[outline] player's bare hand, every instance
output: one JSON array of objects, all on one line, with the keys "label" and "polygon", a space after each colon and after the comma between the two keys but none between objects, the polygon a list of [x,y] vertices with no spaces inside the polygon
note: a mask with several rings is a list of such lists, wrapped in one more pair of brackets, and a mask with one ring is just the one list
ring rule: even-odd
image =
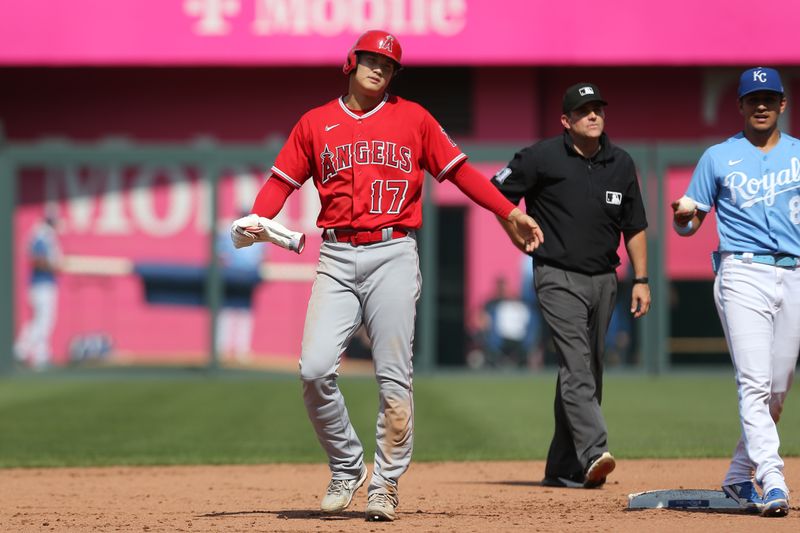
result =
[{"label": "player's bare hand", "polygon": [[542,244],[544,240],[544,235],[538,223],[532,218],[517,208],[515,208],[509,215],[508,219],[513,225],[515,231],[521,240],[524,247],[524,252],[532,252]]},{"label": "player's bare hand", "polygon": [[651,302],[651,297],[649,285],[638,283],[633,285],[631,305],[631,312],[635,318],[639,318],[645,315],[649,310]]}]

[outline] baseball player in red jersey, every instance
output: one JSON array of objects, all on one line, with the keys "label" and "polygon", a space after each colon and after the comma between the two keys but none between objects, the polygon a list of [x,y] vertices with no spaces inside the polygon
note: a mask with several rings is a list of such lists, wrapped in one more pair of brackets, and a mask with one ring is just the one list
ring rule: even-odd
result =
[{"label": "baseball player in red jersey", "polygon": [[340,512],[348,507],[356,490],[368,479],[362,445],[354,430],[336,380],[341,355],[363,321],[371,340],[380,404],[377,422],[374,467],[368,489],[367,520],[394,520],[398,499],[398,479],[407,469],[411,460],[413,431],[412,346],[416,303],[420,293],[421,281],[415,232],[422,224],[421,200],[425,170],[438,181],[449,179],[472,200],[510,222],[532,252],[544,238],[537,224],[503,197],[483,176],[466,162],[467,158],[428,112],[418,104],[386,93],[389,83],[400,67],[402,51],[397,38],[387,32],[372,30],[362,35],[348,54],[343,70],[349,77],[347,94],[306,113],[292,130],[254,204],[252,213],[269,219],[278,214],[289,195],[311,178],[322,202],[317,224],[322,229],[324,240],[306,316],[300,365],[305,406],[320,442],[328,456],[332,479],[320,504],[324,512]]}]

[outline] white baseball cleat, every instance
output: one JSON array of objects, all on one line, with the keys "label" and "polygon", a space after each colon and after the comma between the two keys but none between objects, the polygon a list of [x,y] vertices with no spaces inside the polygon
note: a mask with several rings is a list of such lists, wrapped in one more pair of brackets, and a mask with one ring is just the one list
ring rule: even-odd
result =
[{"label": "white baseball cleat", "polygon": [[395,510],[398,504],[398,500],[397,495],[385,493],[373,493],[368,496],[368,501],[365,514],[367,521],[391,521],[395,520],[396,516]]},{"label": "white baseball cleat", "polygon": [[363,484],[367,477],[367,470],[364,468],[358,478],[350,479],[335,479],[331,480],[327,488],[326,493],[321,502],[321,511],[328,513],[334,513],[344,511],[350,504],[355,493]]}]

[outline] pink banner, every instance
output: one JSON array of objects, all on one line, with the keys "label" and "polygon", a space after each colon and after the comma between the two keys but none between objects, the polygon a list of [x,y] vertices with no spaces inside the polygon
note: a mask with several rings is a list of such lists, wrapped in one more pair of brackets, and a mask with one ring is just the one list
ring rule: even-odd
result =
[{"label": "pink banner", "polygon": [[649,64],[690,65],[793,64],[800,58],[794,37],[800,4],[764,5],[764,11],[776,10],[765,29],[754,20],[752,0],[673,0],[668,3],[624,0],[601,4],[584,0],[557,2],[545,0],[268,0],[4,0],[0,9],[0,65],[105,65],[136,64],[153,65],[218,64],[259,65],[337,65],[357,35],[367,29],[384,28],[398,35],[403,45],[406,64],[521,65],[636,65]]},{"label": "pink banner", "polygon": [[[689,280],[710,279],[714,277],[711,265],[711,253],[718,248],[719,241],[716,223],[716,210],[714,209],[705,220],[701,231],[690,238],[679,237],[672,229],[672,210],[668,208],[665,211],[665,218],[662,222],[667,229],[665,248],[665,260],[666,272],[670,279],[679,280]],[[686,192],[694,169],[690,168],[670,168],[666,176],[666,196],[669,201],[679,198]]]},{"label": "pink banner", "polygon": [[[32,267],[28,252],[31,234],[45,213],[44,205],[58,221],[57,237],[63,257],[57,277],[58,295],[52,338],[53,363],[65,364],[76,340],[103,334],[112,340],[115,358],[121,361],[161,360],[203,362],[208,352],[210,316],[201,301],[186,302],[179,299],[150,301],[146,284],[157,275],[173,275],[172,286],[196,282],[198,299],[202,297],[200,285],[210,253],[209,230],[211,226],[227,242],[229,223],[248,210],[263,181],[263,173],[250,168],[227,172],[221,179],[219,220],[214,224],[209,218],[211,194],[194,169],[182,166],[116,168],[112,170],[86,166],[47,171],[33,168],[22,171],[19,183],[19,205],[15,214],[15,295],[18,334],[32,316],[28,290]],[[301,256],[275,246],[261,246],[267,274],[254,290],[251,308],[255,323],[250,350],[255,357],[297,357],[313,272],[322,236],[313,223],[319,208],[315,195],[297,194],[290,198],[279,219],[288,227],[307,233],[307,248]]]}]

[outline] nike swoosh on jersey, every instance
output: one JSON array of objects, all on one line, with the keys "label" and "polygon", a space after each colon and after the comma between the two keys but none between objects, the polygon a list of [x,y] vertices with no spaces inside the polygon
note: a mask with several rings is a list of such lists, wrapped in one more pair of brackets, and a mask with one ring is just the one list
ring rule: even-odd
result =
[{"label": "nike swoosh on jersey", "polygon": [[739,159],[737,160],[729,160],[728,163],[729,166],[733,166],[743,161],[743,159]]},{"label": "nike swoosh on jersey", "polygon": [[326,125],[325,127],[325,131],[327,132],[330,131],[335,128],[339,126],[340,124],[336,123],[338,124],[330,125],[331,126]]}]

